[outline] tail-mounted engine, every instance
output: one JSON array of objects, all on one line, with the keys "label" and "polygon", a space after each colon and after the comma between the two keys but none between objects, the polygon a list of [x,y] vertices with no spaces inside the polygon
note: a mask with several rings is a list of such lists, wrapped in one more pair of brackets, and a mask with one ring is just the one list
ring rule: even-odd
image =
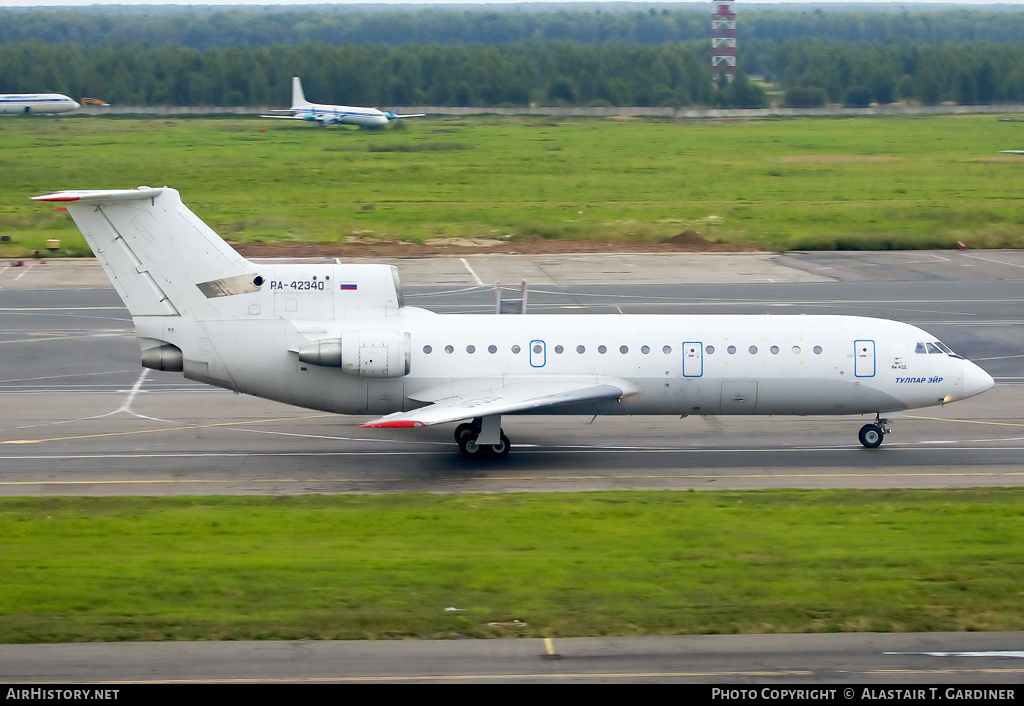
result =
[{"label": "tail-mounted engine", "polygon": [[360,331],[343,334],[340,338],[319,339],[300,346],[298,350],[299,361],[307,364],[328,367],[339,367],[343,373],[372,378],[395,378],[409,374],[411,362],[411,338],[409,333],[397,331]]}]

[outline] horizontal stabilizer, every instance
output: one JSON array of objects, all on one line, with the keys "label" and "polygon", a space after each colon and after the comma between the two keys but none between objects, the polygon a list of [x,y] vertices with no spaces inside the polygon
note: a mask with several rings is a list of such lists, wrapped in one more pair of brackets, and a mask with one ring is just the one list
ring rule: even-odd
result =
[{"label": "horizontal stabilizer", "polygon": [[120,201],[151,199],[160,195],[164,189],[160,188],[140,187],[139,189],[117,190],[92,190],[64,191],[30,198],[35,201],[62,202],[77,202],[102,203]]}]

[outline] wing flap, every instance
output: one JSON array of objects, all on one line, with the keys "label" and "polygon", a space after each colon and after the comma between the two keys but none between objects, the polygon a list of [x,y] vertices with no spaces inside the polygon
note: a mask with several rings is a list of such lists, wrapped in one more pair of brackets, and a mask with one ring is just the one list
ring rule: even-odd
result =
[{"label": "wing flap", "polygon": [[600,400],[614,400],[638,391],[636,385],[626,380],[614,379],[596,381],[592,379],[588,381],[572,380],[557,380],[487,387],[476,392],[461,394],[438,400],[428,405],[409,412],[402,412],[384,416],[361,425],[365,427],[404,427],[427,426],[491,415],[519,413],[568,404]]}]

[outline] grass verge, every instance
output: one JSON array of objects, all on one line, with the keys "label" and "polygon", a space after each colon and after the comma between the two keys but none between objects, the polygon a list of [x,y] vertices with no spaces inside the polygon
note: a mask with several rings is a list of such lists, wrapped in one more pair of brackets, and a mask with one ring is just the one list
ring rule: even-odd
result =
[{"label": "grass verge", "polygon": [[497,118],[427,118],[403,130],[369,131],[330,129],[252,118],[210,119],[7,118],[0,120],[0,235],[11,236],[11,243],[0,243],[0,256],[28,255],[52,236],[61,240],[63,252],[82,252],[86,246],[68,217],[28,197],[55,190],[170,185],[180,190],[186,203],[214,228],[236,240],[333,242],[349,238],[421,242],[436,237],[528,237],[656,241],[693,229],[713,242],[746,242],[777,250],[793,249],[954,247],[959,239],[971,247],[1024,247],[1020,184],[1024,158],[1000,154],[1000,150],[1024,144],[1024,123],[1002,122],[995,116],[914,116],[889,118],[702,121]]},{"label": "grass verge", "polygon": [[0,509],[0,642],[232,639],[348,639],[864,631],[1024,630],[1022,541],[1024,537],[1024,489],[902,491],[602,492],[577,494],[114,498],[4,498]]}]

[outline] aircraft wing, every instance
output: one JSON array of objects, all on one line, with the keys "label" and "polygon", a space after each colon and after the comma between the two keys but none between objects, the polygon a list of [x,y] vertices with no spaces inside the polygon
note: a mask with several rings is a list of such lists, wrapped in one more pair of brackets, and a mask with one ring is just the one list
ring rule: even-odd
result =
[{"label": "aircraft wing", "polygon": [[1006,153],[1013,154],[1024,155],[1024,151],[1020,150],[1004,150],[1001,152]]},{"label": "aircraft wing", "polygon": [[411,427],[426,426],[486,416],[534,411],[566,404],[593,401],[613,401],[638,391],[636,384],[620,379],[590,379],[585,380],[567,379],[539,382],[502,384],[486,386],[485,381],[481,381],[481,388],[476,391],[439,399],[428,405],[412,411],[391,414],[365,423],[362,427]]},{"label": "aircraft wing", "polygon": [[258,117],[265,118],[289,119],[298,120],[306,120],[303,118],[298,116],[290,115],[261,115]]}]

